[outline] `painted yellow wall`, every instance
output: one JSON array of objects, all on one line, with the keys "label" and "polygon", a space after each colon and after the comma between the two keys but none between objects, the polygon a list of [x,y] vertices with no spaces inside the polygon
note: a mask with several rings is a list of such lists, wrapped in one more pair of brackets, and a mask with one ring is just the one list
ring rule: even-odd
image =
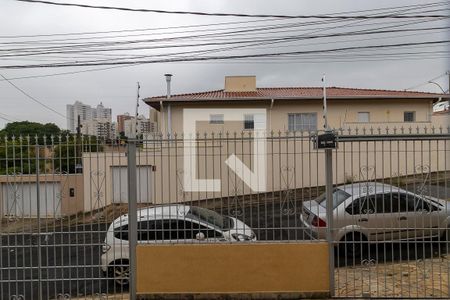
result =
[{"label": "painted yellow wall", "polygon": [[233,92],[252,91],[256,91],[256,76],[226,76],[225,79],[225,91],[228,92]]},{"label": "painted yellow wall", "polygon": [[326,243],[279,243],[231,244],[190,244],[137,246],[137,294],[153,294],[228,293],[278,293],[308,292],[329,293],[328,247]]},{"label": "painted yellow wall", "polygon": [[[431,127],[431,101],[427,101],[418,99],[398,99],[380,100],[376,99],[370,100],[346,100],[330,100],[328,103],[328,122],[332,128],[353,128],[358,127],[375,128],[380,127],[384,129],[387,126],[391,128],[398,127],[425,127]],[[288,130],[288,113],[317,113],[318,129],[323,129],[322,108],[322,100],[275,100],[271,109],[270,100],[262,101],[232,101],[224,103],[211,103],[211,101],[204,103],[175,103],[171,104],[172,120],[172,133],[183,133],[183,108],[211,108],[211,114],[215,114],[214,109],[223,108],[234,108],[238,109],[247,108],[263,108],[267,109],[267,118],[268,130],[283,131]],[[238,123],[234,122],[222,125],[210,124],[207,122],[198,122],[197,129],[200,133],[207,132],[229,131],[230,132],[243,130],[243,122]],[[362,123],[358,122],[358,112],[370,112],[370,123]],[[415,112],[416,118],[415,122],[404,122],[404,112],[411,111]],[[165,107],[161,113],[165,116],[161,120],[165,120],[160,127],[163,133],[167,133],[167,114],[167,107]]]}]

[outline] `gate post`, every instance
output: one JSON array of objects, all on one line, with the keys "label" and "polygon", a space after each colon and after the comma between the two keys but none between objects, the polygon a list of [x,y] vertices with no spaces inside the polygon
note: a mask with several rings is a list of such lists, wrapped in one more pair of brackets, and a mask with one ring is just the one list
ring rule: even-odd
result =
[{"label": "gate post", "polygon": [[127,160],[128,166],[127,178],[128,188],[128,225],[129,247],[129,291],[131,300],[136,300],[136,256],[137,234],[137,186],[136,177],[137,173],[136,158],[136,140],[131,138],[128,142]]},{"label": "gate post", "polygon": [[330,296],[333,297],[335,292],[334,271],[334,253],[333,232],[332,234],[333,226],[333,182],[332,153],[332,149],[325,149],[325,163],[326,185],[326,206],[327,226],[327,230],[326,234],[329,251],[329,266]]},{"label": "gate post", "polygon": [[41,238],[41,222],[40,199],[40,184],[39,180],[40,176],[40,150],[38,141],[38,137],[36,135],[35,156],[35,161],[36,183],[36,194],[37,210],[36,208],[37,216],[37,236],[38,268],[38,300],[43,300],[42,281],[42,261]]}]

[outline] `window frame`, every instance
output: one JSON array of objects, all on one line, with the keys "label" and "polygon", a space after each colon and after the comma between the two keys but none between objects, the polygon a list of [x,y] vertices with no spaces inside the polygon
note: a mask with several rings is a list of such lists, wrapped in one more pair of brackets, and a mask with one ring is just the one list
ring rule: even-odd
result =
[{"label": "window frame", "polygon": [[[244,114],[244,130],[254,130],[255,126],[255,118],[254,114]],[[251,125],[251,126],[248,125],[252,124]]]},{"label": "window frame", "polygon": [[[370,112],[366,111],[360,111],[362,112],[358,112],[358,123],[370,123]],[[365,121],[361,120],[360,116],[364,115],[362,114],[367,114],[367,121]]]},{"label": "window frame", "polygon": [[[292,132],[299,131],[309,131],[309,132],[318,130],[318,113],[316,112],[301,112],[297,113],[288,113],[288,131]],[[303,118],[307,116],[312,117],[315,121],[313,125],[311,121],[308,125],[307,127],[306,124],[303,120]],[[297,124],[298,120],[297,120],[299,116],[301,120],[300,123],[301,124]],[[290,120],[291,116],[293,118],[293,122],[291,123]],[[292,124],[293,128],[291,128],[291,124]]]},{"label": "window frame", "polygon": [[[406,122],[416,122],[416,111],[404,111],[404,116],[403,121]],[[412,116],[412,120],[407,120],[407,114],[411,114]]]},{"label": "window frame", "polygon": [[[224,114],[210,114],[209,117],[209,124],[218,125],[223,125],[224,123]],[[217,119],[214,117],[218,117]]]}]

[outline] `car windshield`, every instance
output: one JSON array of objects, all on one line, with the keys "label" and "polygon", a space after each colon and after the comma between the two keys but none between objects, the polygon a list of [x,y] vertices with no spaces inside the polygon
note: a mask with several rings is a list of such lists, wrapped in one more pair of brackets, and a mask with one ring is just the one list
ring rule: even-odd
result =
[{"label": "car windshield", "polygon": [[[338,189],[334,189],[333,192],[333,208],[335,208],[351,196],[351,195],[342,190]],[[324,193],[315,200],[323,207],[326,207],[326,202],[327,204],[326,197],[326,193]]]},{"label": "car windshield", "polygon": [[231,229],[232,223],[230,218],[228,217],[223,216],[211,210],[203,208],[192,206],[189,211],[187,215],[194,219],[198,219],[200,221],[206,222],[212,225],[221,229],[222,230],[226,230]]}]

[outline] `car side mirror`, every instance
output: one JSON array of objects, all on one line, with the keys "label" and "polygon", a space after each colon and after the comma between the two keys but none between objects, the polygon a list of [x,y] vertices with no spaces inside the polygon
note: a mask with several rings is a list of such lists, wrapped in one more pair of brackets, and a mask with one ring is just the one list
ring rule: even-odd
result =
[{"label": "car side mirror", "polygon": [[201,241],[205,240],[205,234],[202,232],[198,232],[195,236],[196,240]]}]

